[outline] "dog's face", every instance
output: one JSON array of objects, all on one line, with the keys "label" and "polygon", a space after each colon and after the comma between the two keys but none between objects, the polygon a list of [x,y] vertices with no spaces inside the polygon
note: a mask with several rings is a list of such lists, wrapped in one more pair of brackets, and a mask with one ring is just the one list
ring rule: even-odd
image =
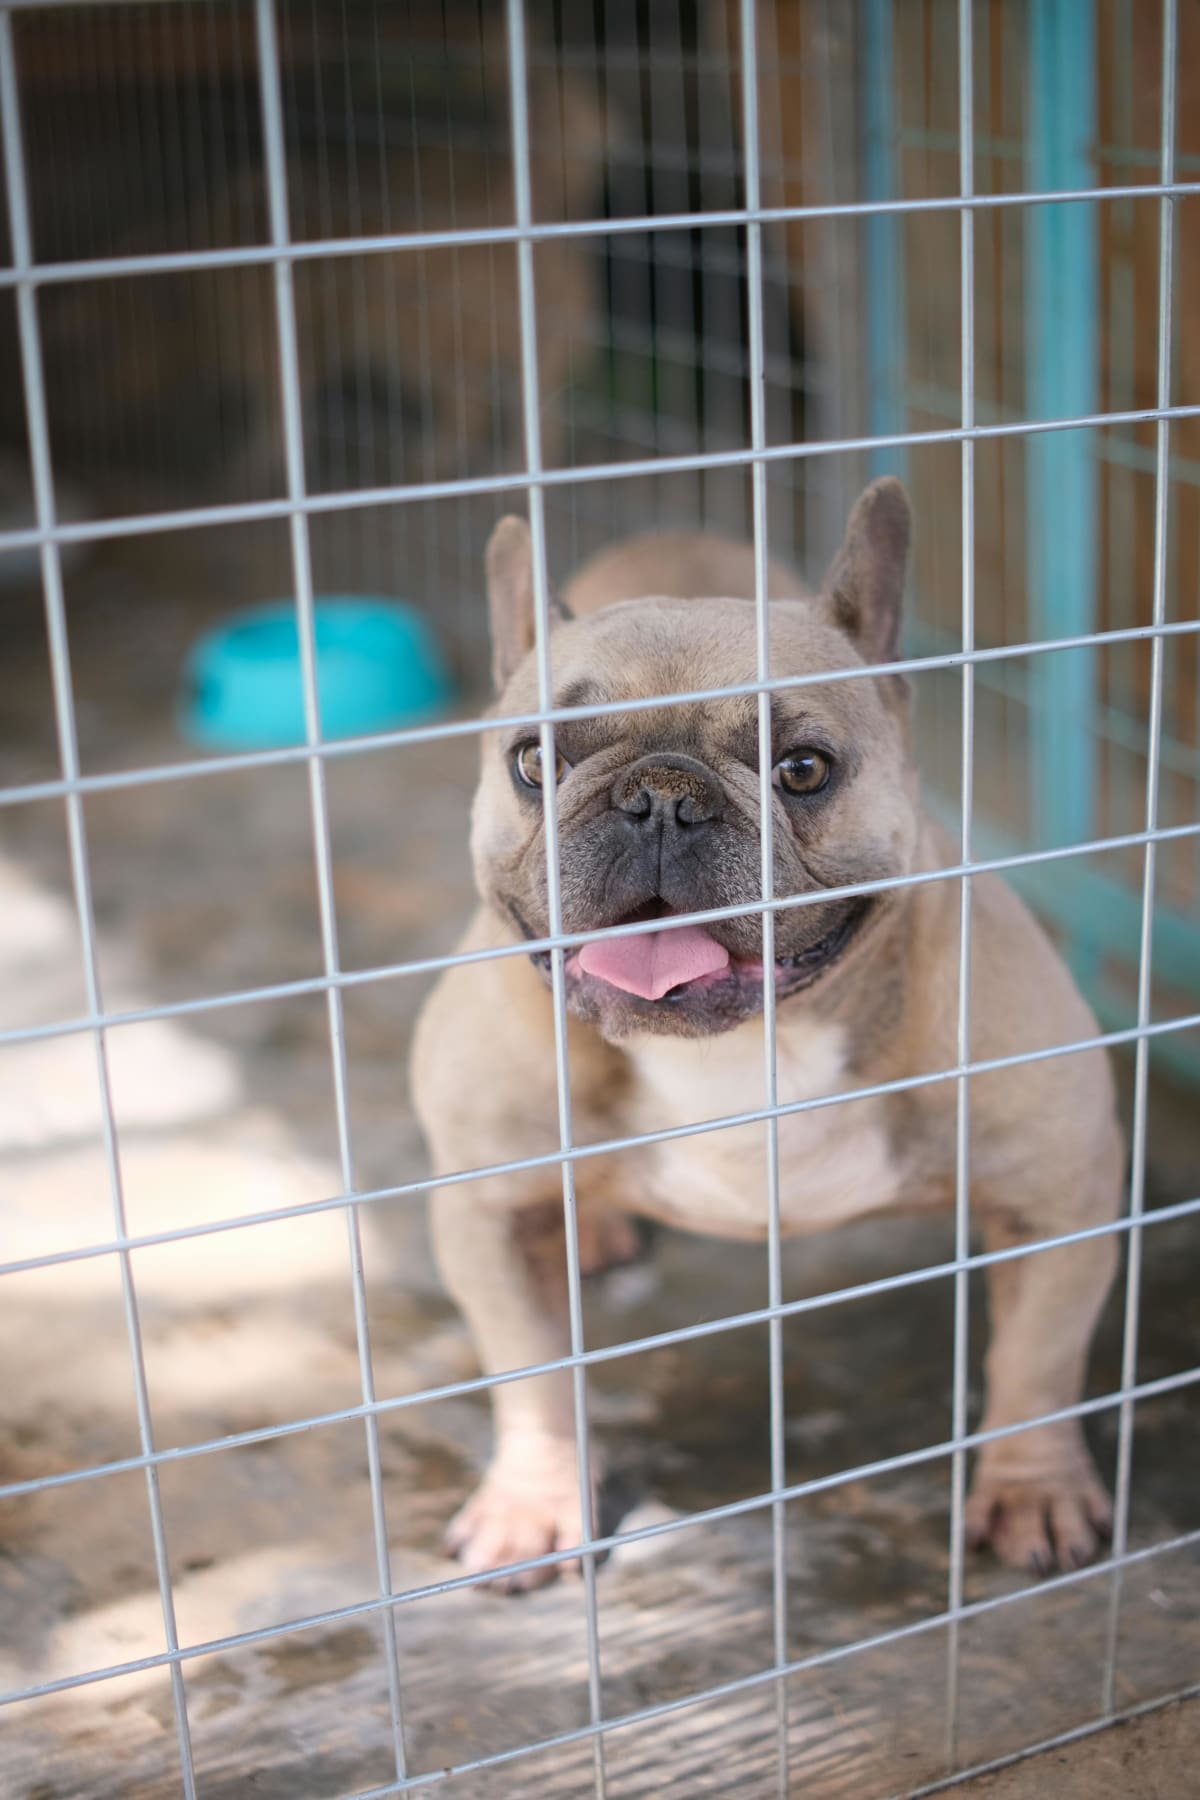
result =
[{"label": "dog's face", "polygon": [[[576,932],[755,902],[762,896],[758,697],[744,696],[563,721],[554,728],[562,929]],[[773,883],[775,897],[814,893],[903,874],[910,866],[917,828],[916,780],[910,756],[906,688],[896,677],[865,677],[804,686],[771,694]],[[702,1036],[730,1028],[761,1009],[764,979],[761,914],[753,913],[701,926],[652,930],[567,951],[564,968],[569,1007],[613,1039],[644,1031]],[[637,598],[572,621],[556,610],[551,646],[555,707],[589,706],[730,686],[756,679],[755,607],[752,601]],[[771,677],[806,675],[895,659],[909,529],[908,503],[898,483],[878,482],[861,498],[821,597],[770,603]],[[530,939],[549,936],[542,758],[536,727],[487,732],[471,837],[476,877],[484,899]],[[773,980],[781,1002],[852,967],[891,902],[888,894],[817,902],[776,911]],[[521,521],[504,520],[493,535],[487,562],[499,716],[538,709],[529,535]],[[549,974],[549,955],[533,958]]]}]

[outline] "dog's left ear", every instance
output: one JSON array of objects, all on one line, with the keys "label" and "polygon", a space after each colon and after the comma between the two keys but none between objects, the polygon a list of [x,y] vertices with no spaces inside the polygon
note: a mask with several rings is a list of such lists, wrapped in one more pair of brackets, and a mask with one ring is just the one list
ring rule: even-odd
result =
[{"label": "dog's left ear", "polygon": [[886,663],[898,660],[903,597],[912,524],[911,505],[901,482],[885,476],[872,483],[859,498],[852,511],[842,546],[833,562],[823,588],[823,596],[832,611],[833,622],[849,636],[867,663]]},{"label": "dog's left ear", "polygon": [[[494,687],[499,693],[536,642],[532,539],[528,523],[514,514],[502,518],[493,530],[484,553],[492,651],[492,671]],[[549,611],[552,626],[569,616],[551,591]]]}]

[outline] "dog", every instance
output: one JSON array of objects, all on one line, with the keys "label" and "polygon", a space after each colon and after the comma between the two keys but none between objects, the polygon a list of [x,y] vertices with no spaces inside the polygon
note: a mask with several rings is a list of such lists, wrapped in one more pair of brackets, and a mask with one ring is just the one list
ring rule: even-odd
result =
[{"label": "dog", "polygon": [[[644,920],[648,931],[567,950],[563,970],[575,1142],[618,1139],[763,1106],[762,913],[656,931],[663,916],[749,905],[762,898],[757,698],[754,694],[562,721],[555,731],[562,929],[573,934]],[[959,849],[921,810],[907,684],[896,672],[774,690],[771,694],[773,895],[807,900],[773,913],[778,1097],[784,1105],[896,1082],[956,1066],[961,884],[954,877],[845,897],[843,889],[958,865]],[[600,553],[550,606],[554,706],[578,707],[734,686],[756,679],[755,563],[750,547],[702,534],[650,535]],[[437,1176],[554,1153],[559,1147],[550,955],[539,951],[449,967],[427,1000],[414,1040],[413,1092]],[[988,1251],[1014,1249],[1115,1218],[1125,1165],[1106,1053],[1095,1049],[983,1072],[970,1080],[970,1207]],[[562,1254],[545,1254],[552,1219],[562,1219],[560,1166],[552,1163],[434,1189],[431,1225],[439,1268],[491,1374],[549,1362],[568,1351]],[[781,1230],[791,1236],[900,1208],[948,1207],[956,1195],[956,1081],[947,1079],[778,1117]],[[765,1129],[760,1121],[576,1163],[580,1259],[601,1265],[627,1253],[636,1216],[711,1235],[761,1241],[768,1231]],[[1058,1412],[1079,1401],[1090,1340],[1116,1265],[1115,1239],[1109,1234],[989,1265],[990,1328],[983,1431]],[[882,478],[859,498],[824,586],[815,596],[782,564],[768,567],[770,675],[809,677],[897,661],[912,515],[903,486]],[[449,1526],[448,1547],[476,1573],[580,1544],[582,1528],[569,1369],[494,1388],[495,1452],[482,1484]],[[966,1513],[967,1542],[1041,1574],[1092,1560],[1110,1526],[1110,1506],[1076,1418],[993,1438],[980,1448]],[[1096,1036],[1096,1024],[1060,957],[1024,905],[994,874],[971,879],[970,1056],[980,1062]],[[541,753],[536,730],[520,725],[486,732],[470,839],[481,905],[460,947],[472,954],[549,936]],[[529,527],[507,517],[488,543],[487,580],[498,719],[538,710]],[[498,1578],[510,1588],[536,1585],[555,1565]]]}]

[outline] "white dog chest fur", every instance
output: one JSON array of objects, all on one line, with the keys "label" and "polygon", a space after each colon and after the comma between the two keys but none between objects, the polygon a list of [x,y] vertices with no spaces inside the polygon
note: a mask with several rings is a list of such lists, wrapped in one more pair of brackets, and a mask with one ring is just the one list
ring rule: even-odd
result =
[{"label": "white dog chest fur", "polygon": [[[892,1203],[900,1189],[900,1173],[890,1153],[880,1100],[863,1100],[781,1117],[778,1122],[781,1220],[791,1234],[830,1227]],[[631,1206],[696,1231],[757,1239],[766,1233],[768,1219],[766,1124],[755,1124],[671,1140],[638,1152],[632,1168]],[[753,1020],[725,1035],[704,1039],[648,1036],[631,1040],[626,1047],[637,1072],[629,1126],[635,1132],[655,1131],[762,1108],[765,1098],[762,1020]],[[831,1095],[854,1087],[846,1072],[843,1029],[834,1024],[780,1018],[777,1027],[777,1086],[780,1105]]]}]

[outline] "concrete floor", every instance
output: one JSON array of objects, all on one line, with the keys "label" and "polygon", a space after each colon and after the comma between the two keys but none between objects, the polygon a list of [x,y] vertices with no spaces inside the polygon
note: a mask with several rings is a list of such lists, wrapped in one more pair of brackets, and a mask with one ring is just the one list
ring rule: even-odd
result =
[{"label": "concrete floor", "polygon": [[1200,1746],[1200,1706],[1189,1703],[1168,1707],[1064,1748],[975,1780],[963,1790],[974,1800],[1028,1800],[1052,1787],[1059,1800],[1186,1800],[1196,1792],[1196,1767]]},{"label": "concrete floor", "polygon": [[[185,998],[313,975],[320,959],[304,773],[288,768],[108,794],[87,804],[105,996],[113,1008]],[[340,1188],[324,1003],[311,995],[122,1029],[111,1043],[129,1226],[134,1233],[320,1198]],[[328,1213],[135,1253],[156,1442],[172,1447],[339,1409],[360,1399],[344,1222]],[[198,1644],[376,1595],[363,1428],[351,1421],[166,1466],[161,1484],[180,1639]],[[370,1613],[184,1664],[202,1800],[248,1795],[327,1800],[394,1778],[379,1619]],[[396,1613],[411,1771],[427,1772],[572,1730],[588,1720],[581,1586],[567,1582],[517,1602],[461,1591],[403,1604]],[[14,1688],[161,1651],[163,1635],[141,1474],[132,1472],[0,1504],[0,1687]],[[771,1660],[771,1519],[763,1510],[624,1547],[598,1578],[605,1716],[622,1715],[761,1671]],[[448,950],[470,901],[463,841],[475,753],[464,742],[332,764],[329,784],[344,965],[355,969]],[[606,1364],[593,1383],[593,1417],[616,1466],[610,1505],[624,1527],[751,1496],[767,1485],[766,1332],[759,1327]],[[796,1318],[785,1334],[790,1479],[832,1472],[943,1438],[949,1427],[952,1291],[938,1283]],[[117,1268],[102,1259],[5,1279],[0,1334],[0,1481],[68,1471],[136,1453],[137,1437]],[[85,769],[173,760],[185,753],[171,720],[176,673],[188,637],[237,592],[221,551],[200,541],[101,555],[68,589]],[[832,1650],[938,1614],[946,1602],[949,1469],[933,1464],[814,1496],[788,1508],[789,1655]],[[794,1792],[855,1800],[908,1792],[942,1776],[946,1633],[935,1627],[898,1644],[825,1663],[788,1683],[789,1746]],[[109,1237],[112,1221],[87,1041],[0,1050],[0,1221],[5,1260]],[[1099,1704],[1110,1581],[1102,1575],[983,1615],[962,1628],[961,1764],[982,1763],[1091,1720]],[[155,1669],[10,1708],[0,1735],[0,1793],[20,1800],[161,1800],[181,1792],[169,1684]],[[78,1013],[83,1000],[69,908],[62,810],[49,804],[0,811],[0,1028]],[[610,1796],[774,1795],[774,1700],[754,1687],[613,1734],[605,1741]],[[473,1373],[472,1351],[431,1270],[420,1203],[393,1200],[366,1208],[368,1297],[379,1395],[400,1396]],[[488,1443],[486,1405],[467,1398],[386,1413],[380,1435],[395,1585],[422,1587],[454,1572],[440,1552],[440,1528],[472,1485]],[[404,1088],[407,1040],[425,982],[404,976],[347,993],[346,1018],[357,1179],[366,1190],[418,1177],[424,1161]],[[663,1231],[653,1264],[590,1284],[588,1341],[619,1340],[763,1302],[764,1253]],[[979,1781],[980,1793],[1171,1797],[1193,1792],[1198,1709],[1187,1705]],[[1116,1698],[1126,1708],[1200,1681],[1200,1557],[1188,1550],[1133,1566],[1125,1576]],[[1197,1527],[1200,1449],[1194,1388],[1138,1409],[1131,1541],[1144,1546]],[[11,599],[0,679],[0,784],[55,773],[45,653],[28,594]],[[1192,1222],[1146,1234],[1140,1373],[1146,1379],[1200,1362],[1194,1271],[1200,1233]],[[808,1293],[946,1257],[948,1222],[876,1222],[788,1251],[787,1292]],[[1194,1101],[1154,1077],[1151,1114],[1152,1202],[1200,1193],[1200,1133]],[[453,1798],[590,1794],[591,1750],[579,1743],[446,1781]],[[1119,1381],[1121,1313],[1116,1297],[1105,1314],[1090,1379],[1097,1394]],[[973,1557],[968,1598],[1016,1592],[1023,1579]],[[1090,1437],[1111,1480],[1117,1419],[1102,1412]],[[978,1374],[982,1294],[973,1292],[972,1369]]]}]

